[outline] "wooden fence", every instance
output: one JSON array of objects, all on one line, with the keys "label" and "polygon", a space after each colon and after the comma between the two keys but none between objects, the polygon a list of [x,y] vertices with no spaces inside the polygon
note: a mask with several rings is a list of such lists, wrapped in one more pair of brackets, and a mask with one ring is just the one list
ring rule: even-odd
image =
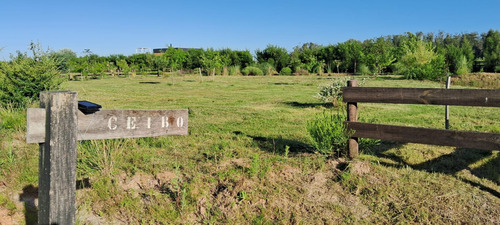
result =
[{"label": "wooden fence", "polygon": [[175,135],[188,135],[188,109],[174,110],[102,110],[86,115],[78,110],[77,93],[69,91],[56,91],[40,93],[40,108],[28,108],[27,113],[27,129],[26,142],[31,143],[39,143],[39,189],[38,224],[75,224],[76,212],[76,182],[77,152],[77,140],[111,139],[118,138],[149,137]]},{"label": "wooden fence", "polygon": [[348,122],[346,122],[348,129],[353,131],[353,135],[349,141],[349,157],[355,157],[358,153],[358,143],[357,138],[365,138],[378,139],[392,141],[418,143],[436,145],[450,146],[491,150],[500,150],[500,133],[489,133],[434,129],[376,124],[357,122],[358,112],[357,102],[378,103],[413,104],[448,105],[492,107],[500,107],[500,89],[447,89],[425,88],[396,88],[358,87],[357,80],[349,80],[347,86],[343,90],[343,101],[347,103]]}]

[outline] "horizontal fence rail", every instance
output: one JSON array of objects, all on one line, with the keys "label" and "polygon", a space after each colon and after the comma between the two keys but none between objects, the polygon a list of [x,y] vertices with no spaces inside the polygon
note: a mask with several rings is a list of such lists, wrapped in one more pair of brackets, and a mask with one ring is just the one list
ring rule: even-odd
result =
[{"label": "horizontal fence rail", "polygon": [[500,150],[500,133],[490,133],[474,132],[450,130],[446,130],[427,128],[421,128],[389,125],[354,122],[346,122],[348,129],[354,130],[353,137],[363,138],[380,139],[389,141],[393,141],[417,143],[436,145],[483,149]]},{"label": "horizontal fence rail", "polygon": [[358,102],[375,103],[416,104],[445,105],[471,106],[490,107],[500,107],[500,89],[447,89],[425,88],[398,88],[376,87],[357,87],[357,80],[352,80],[347,82],[347,87],[343,88],[343,101],[347,103],[347,107],[348,121],[345,122],[349,130],[353,132],[352,136],[349,140],[349,157],[355,157],[358,153],[358,138],[368,138],[402,142],[407,142],[437,145],[492,150],[500,150],[500,133],[489,133],[423,128],[365,123],[357,122],[358,112]]},{"label": "horizontal fence rail", "polygon": [[343,90],[343,100],[346,102],[358,102],[381,103],[410,104],[421,104],[444,105],[476,106],[489,107],[500,107],[500,91],[497,89],[447,89],[425,88],[406,88],[354,87],[345,87]]}]

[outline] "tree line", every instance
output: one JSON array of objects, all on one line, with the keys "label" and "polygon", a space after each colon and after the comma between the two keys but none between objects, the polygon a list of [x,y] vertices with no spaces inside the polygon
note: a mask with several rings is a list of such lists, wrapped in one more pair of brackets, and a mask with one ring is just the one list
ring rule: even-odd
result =
[{"label": "tree line", "polygon": [[186,50],[170,47],[161,55],[145,54],[99,56],[86,49],[81,57],[69,49],[54,51],[43,50],[37,42],[30,45],[31,54],[19,51],[7,62],[0,61],[0,104],[14,102],[22,105],[37,97],[39,92],[55,88],[62,82],[59,78],[61,73],[80,73],[85,76],[91,74],[145,74],[181,71],[188,73],[198,73],[206,75],[298,75],[331,73],[376,74],[402,74],[408,79],[431,80],[440,80],[449,75],[459,75],[474,72],[500,72],[500,31],[490,30],[485,33],[446,34],[442,32],[425,34],[421,32],[385,36],[361,41],[352,39],[341,43],[326,45],[308,43],[294,47],[291,52],[281,46],[269,45],[263,49],[258,49],[253,56],[249,50],[216,49],[190,49]]},{"label": "tree line", "polygon": [[76,72],[86,74],[96,74],[115,71],[126,73],[134,72],[139,73],[155,71],[175,71],[182,70],[190,72],[197,71],[207,75],[221,74],[234,75],[238,74],[249,75],[297,74],[295,75],[333,73],[375,74],[401,74],[410,79],[426,79],[435,80],[447,75],[458,75],[474,72],[500,72],[500,34],[498,30],[491,30],[486,33],[478,33],[446,34],[442,32],[425,34],[421,32],[387,36],[361,41],[352,39],[341,43],[326,45],[320,45],[313,43],[307,43],[296,47],[290,52],[285,48],[274,45],[269,45],[265,48],[256,50],[254,57],[248,50],[240,51],[227,48],[218,50],[210,49],[192,49],[184,50],[170,47],[160,56],[146,53],[127,56],[121,55],[99,56],[90,52],[78,58],[75,52],[65,49],[50,53],[59,61],[58,68],[64,72]]}]

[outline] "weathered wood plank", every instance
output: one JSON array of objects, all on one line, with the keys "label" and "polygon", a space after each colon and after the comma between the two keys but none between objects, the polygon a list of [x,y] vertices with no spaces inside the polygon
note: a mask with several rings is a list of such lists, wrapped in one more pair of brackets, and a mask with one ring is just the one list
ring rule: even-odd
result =
[{"label": "weathered wood plank", "polygon": [[[357,102],[348,102],[347,105],[347,120],[351,122],[357,122],[358,116],[358,112]],[[359,145],[357,137],[350,137],[348,141],[349,153],[349,158],[353,158],[357,156],[359,151]],[[350,80],[346,83],[348,87],[357,87],[358,85],[358,81],[356,80]]]},{"label": "weathered wood plank", "polygon": [[[182,109],[180,110],[102,110],[92,114],[85,115],[78,111],[78,140],[108,139],[123,138],[146,137],[173,135],[188,135],[188,109]],[[39,143],[44,142],[45,132],[44,113],[45,109],[28,109],[27,143]]]},{"label": "weathered wood plank", "polygon": [[422,88],[398,88],[364,87],[345,87],[343,90],[343,102],[360,102],[383,103],[410,104],[422,104],[445,105],[478,106],[489,107],[500,107],[500,89],[444,89]]},{"label": "weathered wood plank", "polygon": [[449,146],[490,150],[500,150],[500,133],[487,133],[447,130],[424,128],[420,128],[400,126],[387,125],[356,122],[346,122],[349,129],[354,130],[353,137],[379,139],[391,141],[406,142],[428,144],[434,145]]},{"label": "weathered wood plank", "polygon": [[[46,122],[44,119],[46,116],[46,110],[43,108],[28,108],[27,111],[27,129],[26,142],[29,143],[40,143],[44,142],[45,138],[45,126]],[[41,142],[39,141],[42,140]]]},{"label": "weathered wood plank", "polygon": [[46,126],[45,143],[40,145],[39,170],[39,201],[38,224],[75,224],[76,200],[75,201],[76,187],[76,169],[77,131],[75,128],[77,124],[77,93],[66,91],[64,92],[41,92],[41,107],[45,107],[46,116],[44,118]]}]

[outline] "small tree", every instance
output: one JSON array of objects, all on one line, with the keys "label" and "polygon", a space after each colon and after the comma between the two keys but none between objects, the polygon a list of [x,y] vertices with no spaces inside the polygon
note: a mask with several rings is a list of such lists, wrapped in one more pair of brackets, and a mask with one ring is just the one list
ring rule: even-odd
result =
[{"label": "small tree", "polygon": [[491,30],[486,34],[484,44],[484,52],[485,68],[487,71],[494,72],[500,72],[500,32],[497,30]]},{"label": "small tree", "polygon": [[62,81],[59,77],[58,65],[54,58],[50,56],[49,52],[43,50],[39,43],[31,42],[30,47],[33,56],[29,57],[26,53],[17,52],[17,55],[11,55],[11,62],[0,64],[0,74],[4,74],[0,78],[0,104],[5,106],[9,104],[15,107],[24,107],[30,102],[34,100],[38,100],[40,91],[52,90],[58,88]]},{"label": "small tree", "polygon": [[129,75],[129,73],[131,70],[129,66],[125,60],[119,60],[118,62],[117,60],[117,65],[122,74],[127,75]]},{"label": "small tree", "polygon": [[56,62],[58,66],[58,70],[62,71],[63,72],[69,72],[70,68],[70,62],[76,59],[77,57],[76,53],[70,49],[62,49],[60,50],[55,52],[51,52],[50,54],[51,58],[52,56]]},{"label": "small tree", "polygon": [[397,63],[395,65],[397,72],[403,74],[407,79],[428,80],[437,80],[445,75],[444,70],[445,64],[443,55],[436,53],[433,48],[431,43],[427,43],[421,40],[414,38],[410,38],[402,47],[404,53]]},{"label": "small tree", "polygon": [[183,64],[187,57],[187,54],[182,49],[178,49],[171,47],[169,47],[162,56],[165,60],[167,62],[167,66],[171,69],[171,72],[182,69]]}]

